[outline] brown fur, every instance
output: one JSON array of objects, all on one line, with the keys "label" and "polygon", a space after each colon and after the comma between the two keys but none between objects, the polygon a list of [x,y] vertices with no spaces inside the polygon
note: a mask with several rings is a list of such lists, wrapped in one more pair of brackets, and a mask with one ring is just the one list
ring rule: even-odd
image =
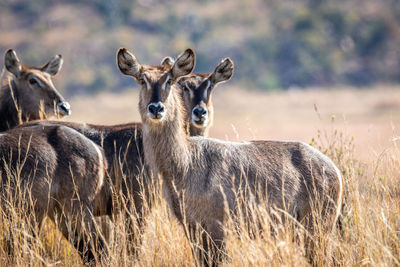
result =
[{"label": "brown fur", "polygon": [[[220,62],[213,72],[207,74],[199,73],[193,73],[180,79],[177,84],[177,88],[179,88],[185,110],[185,115],[188,131],[191,136],[208,136],[208,133],[213,123],[214,117],[214,109],[212,101],[212,93],[214,89],[219,83],[227,81],[232,77],[234,65],[228,57]],[[203,118],[198,116],[199,110],[204,112]],[[168,61],[171,65],[174,61]]]},{"label": "brown fur", "polygon": [[[19,127],[25,127],[33,125],[63,125],[74,129],[88,138],[104,149],[108,164],[108,173],[110,176],[111,184],[106,184],[101,194],[102,198],[98,201],[100,206],[95,215],[113,215],[116,211],[113,204],[112,187],[120,189],[122,194],[128,199],[133,199],[136,214],[138,215],[138,223],[141,224],[143,215],[143,196],[148,196],[148,192],[142,190],[147,189],[152,182],[148,174],[144,162],[144,158],[142,142],[142,123],[131,123],[111,126],[97,125],[73,122],[57,121],[44,121],[34,121],[20,125]],[[149,74],[150,81],[154,73],[161,73],[171,69],[171,66],[157,67],[159,66],[147,66],[142,71]],[[121,172],[124,174],[125,180],[120,176]]]},{"label": "brown fur", "polygon": [[[335,165],[323,154],[309,145],[299,142],[269,141],[259,141],[240,143],[226,142],[214,139],[201,137],[189,137],[184,130],[184,115],[180,97],[174,81],[168,90],[159,87],[170,71],[163,73],[159,71],[152,75],[150,87],[142,86],[140,94],[139,108],[143,124],[143,145],[146,162],[155,174],[159,174],[163,180],[164,191],[174,213],[181,222],[186,221],[189,225],[189,230],[201,227],[205,230],[202,237],[210,236],[212,241],[211,246],[204,242],[204,250],[198,252],[206,265],[218,265],[220,251],[223,250],[225,239],[224,227],[227,221],[226,204],[231,214],[235,214],[238,209],[237,192],[244,191],[243,204],[245,208],[255,204],[282,211],[301,222],[309,222],[314,203],[322,203],[322,215],[328,220],[331,216],[333,224],[339,213],[342,200],[342,177]],[[195,58],[193,51],[187,50],[182,54],[183,60],[178,58],[172,69],[181,68],[180,74],[185,75],[193,67]],[[125,49],[120,49],[117,56],[119,64],[125,66],[134,65],[146,70],[146,67],[139,64],[134,56]],[[165,112],[156,119],[148,113],[148,105],[155,102],[163,106]],[[142,72],[120,69],[124,74],[131,75],[137,80],[141,79]],[[203,253],[210,251],[209,256]]]},{"label": "brown fur", "polygon": [[[30,226],[39,225],[39,230],[43,220],[46,215],[53,220],[67,239],[71,240],[83,258],[89,261],[94,259],[92,248],[88,250],[87,245],[91,242],[97,243],[94,234],[95,229],[92,218],[95,211],[95,201],[103,185],[107,167],[103,151],[91,141],[73,129],[64,126],[52,125],[33,125],[21,128],[15,128],[0,134],[0,166],[1,192],[2,204],[7,203],[7,200],[21,198],[22,203],[32,203],[28,207],[29,218],[37,220],[31,222]],[[77,226],[76,233],[70,233],[69,228],[70,223]],[[83,226],[86,232],[79,233]],[[3,205],[3,211],[8,209]]]},{"label": "brown fur", "polygon": [[[133,199],[134,203],[135,211],[138,215],[140,225],[142,221],[143,209],[143,193],[148,196],[148,192],[143,192],[143,185],[145,190],[152,182],[147,173],[147,169],[144,164],[144,158],[142,142],[142,123],[131,123],[111,126],[97,125],[73,122],[55,121],[34,121],[18,126],[25,127],[32,125],[63,125],[74,129],[84,135],[103,148],[108,162],[108,172],[112,184],[108,184],[103,188],[102,199],[98,201],[101,207],[95,215],[112,215],[116,210],[114,209],[111,186],[120,189],[123,195],[128,199]],[[149,74],[149,81],[154,73],[161,73],[171,69],[171,66],[157,67],[159,66],[147,66],[142,71]],[[125,179],[121,181],[120,172],[124,174]],[[190,119],[185,123],[190,124]]]},{"label": "brown fur", "polygon": [[70,115],[69,105],[59,93],[53,84],[52,80],[52,76],[56,75],[62,65],[62,59],[60,55],[57,55],[42,67],[29,67],[22,64],[14,51],[10,49],[5,53],[5,67],[9,72],[8,76],[0,90],[0,132],[14,127],[22,122],[40,119],[44,117],[58,116]]},{"label": "brown fur", "polygon": [[[128,200],[133,199],[137,214],[140,220],[143,209],[143,195],[142,188],[144,183],[145,187],[150,181],[146,180],[146,170],[144,166],[144,158],[142,146],[142,127],[140,123],[132,123],[108,126],[72,122],[58,121],[45,121],[34,121],[20,125],[21,128],[37,125],[47,126],[54,125],[62,125],[73,129],[79,132],[99,146],[103,148],[108,164],[108,173],[110,177],[111,184],[106,183],[98,200],[98,208],[95,215],[111,215],[115,213],[113,205],[113,194],[112,196],[113,187],[122,193]],[[122,178],[121,171],[125,178]]]},{"label": "brown fur", "polygon": [[[144,163],[144,158],[142,142],[142,123],[131,123],[107,126],[73,122],[57,121],[45,121],[34,121],[20,125],[19,127],[26,127],[32,125],[63,125],[74,129],[88,138],[104,149],[108,164],[108,173],[110,176],[111,184],[104,187],[101,195],[105,197],[99,201],[101,208],[97,211],[96,215],[113,215],[116,211],[114,208],[112,195],[110,186],[121,189],[122,194],[126,196],[126,199],[134,199],[135,212],[138,214],[139,224],[142,224],[143,206],[143,185],[146,189],[152,182],[147,174],[147,170]],[[121,181],[120,172],[121,170],[126,180]],[[145,70],[157,70],[157,67],[153,66]],[[160,72],[164,71],[171,68],[160,68]],[[120,170],[114,169],[121,163]]]}]

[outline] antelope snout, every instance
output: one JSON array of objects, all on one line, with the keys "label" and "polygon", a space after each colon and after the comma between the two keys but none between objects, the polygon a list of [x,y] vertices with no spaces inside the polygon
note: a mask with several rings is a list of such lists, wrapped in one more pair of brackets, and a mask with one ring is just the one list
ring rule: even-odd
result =
[{"label": "antelope snout", "polygon": [[148,109],[148,113],[149,117],[153,120],[160,120],[164,117],[165,113],[165,109],[163,104],[160,102],[156,102],[158,103],[150,103],[147,108]]},{"label": "antelope snout", "polygon": [[57,109],[60,114],[64,116],[72,115],[71,114],[71,108],[69,103],[64,101],[59,101],[61,102],[57,103]]},{"label": "antelope snout", "polygon": [[196,106],[192,111],[192,122],[197,126],[205,126],[207,123],[208,116],[208,112],[207,109],[200,106]]}]

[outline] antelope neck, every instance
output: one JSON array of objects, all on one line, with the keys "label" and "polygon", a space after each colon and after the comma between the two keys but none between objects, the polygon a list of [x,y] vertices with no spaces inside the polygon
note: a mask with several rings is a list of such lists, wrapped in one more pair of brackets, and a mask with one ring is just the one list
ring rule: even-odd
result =
[{"label": "antelope neck", "polygon": [[176,88],[171,88],[170,96],[168,98],[170,109],[166,112],[170,113],[164,122],[156,126],[152,125],[147,125],[146,121],[144,122],[143,133],[143,139],[145,158],[147,162],[155,173],[160,174],[163,180],[169,184],[173,183],[176,187],[183,182],[184,177],[188,170],[190,163],[190,151],[188,143],[188,137],[184,129],[184,123],[182,109],[182,105],[178,94]]}]

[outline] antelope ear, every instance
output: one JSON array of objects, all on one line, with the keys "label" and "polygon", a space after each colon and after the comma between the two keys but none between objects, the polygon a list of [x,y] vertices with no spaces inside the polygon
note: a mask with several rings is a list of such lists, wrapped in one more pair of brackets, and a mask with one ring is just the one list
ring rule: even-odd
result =
[{"label": "antelope ear", "polygon": [[174,64],[171,71],[172,77],[173,80],[177,80],[180,77],[190,74],[193,70],[195,66],[195,62],[196,58],[195,53],[192,49],[188,48],[190,49],[186,49],[183,53],[179,55]]},{"label": "antelope ear", "polygon": [[22,66],[18,57],[16,53],[13,49],[9,49],[6,53],[4,59],[4,64],[7,70],[8,71],[13,74],[17,77],[19,76],[22,68]]},{"label": "antelope ear", "polygon": [[140,73],[141,67],[141,66],[135,56],[125,48],[120,48],[117,53],[117,64],[121,72],[126,75],[133,76],[134,78],[138,78]]},{"label": "antelope ear", "polygon": [[161,61],[161,65],[169,66],[173,66],[175,62],[175,60],[171,57],[168,56],[166,57]]},{"label": "antelope ear", "polygon": [[234,65],[233,61],[229,58],[226,58],[219,63],[210,77],[210,81],[215,85],[215,84],[229,80],[233,76],[234,70]]},{"label": "antelope ear", "polygon": [[41,68],[42,71],[47,73],[53,76],[57,74],[62,67],[63,63],[63,60],[61,55],[57,55],[55,56]]}]

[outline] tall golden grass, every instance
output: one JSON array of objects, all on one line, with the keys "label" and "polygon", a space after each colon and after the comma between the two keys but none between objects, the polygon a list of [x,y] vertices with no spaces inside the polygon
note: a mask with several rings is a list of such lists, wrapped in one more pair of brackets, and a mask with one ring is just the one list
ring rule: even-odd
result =
[{"label": "tall golden grass", "polygon": [[[327,222],[324,218],[314,218],[317,222],[313,236],[312,253],[315,266],[328,266],[332,265],[347,266],[400,266],[400,139],[391,135],[391,144],[378,154],[374,154],[370,160],[360,160],[360,155],[354,151],[357,135],[354,137],[333,126],[316,131],[311,143],[331,158],[342,171],[345,181],[345,204],[341,220],[341,228],[337,227],[330,231],[324,227]],[[159,191],[156,185],[153,190],[153,198],[150,205],[145,205],[145,225],[143,231],[139,230],[135,214],[118,213],[108,221],[107,242],[101,264],[107,266],[195,266],[195,259],[192,254],[192,245],[186,239],[184,229],[173,217]],[[254,226],[248,224],[245,218],[238,217],[227,225],[227,248],[222,266],[310,266],[305,249],[304,230],[300,227],[293,227],[293,223],[280,224],[271,219],[265,210],[259,210],[263,231],[247,231]],[[37,228],[29,225],[30,215],[24,213],[24,201],[14,201],[12,205],[7,206],[7,214],[2,210],[0,221],[0,266],[48,265],[77,266],[82,265],[81,259],[72,246],[64,239],[51,222],[47,220],[37,238],[33,237]],[[14,253],[9,256],[10,246],[8,236],[12,236]],[[127,202],[121,200],[117,203],[124,209]],[[131,222],[134,227],[128,229],[127,222]],[[11,179],[6,174],[2,179]]]}]

